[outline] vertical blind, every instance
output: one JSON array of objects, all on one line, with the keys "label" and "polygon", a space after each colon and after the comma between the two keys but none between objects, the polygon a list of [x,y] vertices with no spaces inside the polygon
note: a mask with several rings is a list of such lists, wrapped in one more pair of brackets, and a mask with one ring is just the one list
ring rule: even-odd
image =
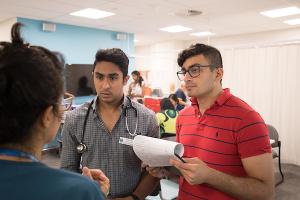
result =
[{"label": "vertical blind", "polygon": [[300,44],[286,44],[288,45],[268,46],[229,49],[221,49],[224,65],[224,69],[223,88],[229,87],[232,93],[244,100],[257,111],[258,111],[267,123],[272,125],[278,130],[280,139],[282,142],[282,161],[288,163],[300,165],[300,77]]}]

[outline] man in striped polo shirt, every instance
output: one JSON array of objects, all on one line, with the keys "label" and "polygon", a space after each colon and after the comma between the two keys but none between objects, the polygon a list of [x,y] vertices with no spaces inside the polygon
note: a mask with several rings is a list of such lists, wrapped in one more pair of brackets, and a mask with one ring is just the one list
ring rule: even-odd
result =
[{"label": "man in striped polo shirt", "polygon": [[[182,173],[179,182],[179,200],[188,199],[188,200],[199,199],[219,200],[244,199],[271,199],[274,192],[274,187],[273,166],[269,139],[267,127],[260,115],[242,100],[232,95],[228,89],[222,89],[223,67],[221,54],[216,48],[202,44],[195,44],[180,53],[178,59],[178,63],[181,69],[177,74],[179,79],[185,82],[188,95],[191,99],[192,105],[181,111],[177,119],[176,129],[177,137],[177,141],[183,144],[185,148],[184,159],[186,163],[176,160],[169,161]],[[159,172],[152,169],[152,175],[167,174],[160,170]]]}]

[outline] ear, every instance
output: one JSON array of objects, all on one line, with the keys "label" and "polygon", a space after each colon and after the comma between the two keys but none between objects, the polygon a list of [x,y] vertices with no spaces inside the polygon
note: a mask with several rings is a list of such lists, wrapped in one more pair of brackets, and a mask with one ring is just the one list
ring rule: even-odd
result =
[{"label": "ear", "polygon": [[91,74],[91,77],[93,81],[94,79],[94,70]]},{"label": "ear", "polygon": [[216,71],[216,79],[219,83],[220,81],[221,80],[223,79],[223,75],[224,73],[223,68],[217,68]]},{"label": "ear", "polygon": [[43,128],[48,128],[51,124],[51,123],[53,120],[54,115],[53,110],[53,106],[51,105],[52,106],[48,106],[42,113],[40,117],[41,121],[41,126],[45,127]]},{"label": "ear", "polygon": [[128,76],[124,77],[123,82],[124,87],[127,83],[130,77],[131,76],[126,75]]}]

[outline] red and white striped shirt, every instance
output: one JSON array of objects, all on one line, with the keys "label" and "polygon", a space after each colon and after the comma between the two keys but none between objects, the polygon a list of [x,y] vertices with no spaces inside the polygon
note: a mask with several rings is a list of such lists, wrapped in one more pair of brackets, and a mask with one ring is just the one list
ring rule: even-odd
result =
[{"label": "red and white striped shirt", "polygon": [[[234,176],[247,176],[241,161],[241,159],[271,152],[271,148],[269,140],[268,131],[265,123],[259,114],[243,101],[235,96],[231,95],[229,89],[224,89],[222,94],[218,98],[212,106],[201,116],[196,98],[191,98],[192,106],[188,107],[181,111],[177,119],[176,131],[177,135],[177,141],[183,144],[185,149],[184,157],[197,157],[206,163],[209,167]],[[180,176],[180,181],[179,200],[185,200],[202,199],[231,200],[235,198],[216,189],[205,184],[192,186]]]}]

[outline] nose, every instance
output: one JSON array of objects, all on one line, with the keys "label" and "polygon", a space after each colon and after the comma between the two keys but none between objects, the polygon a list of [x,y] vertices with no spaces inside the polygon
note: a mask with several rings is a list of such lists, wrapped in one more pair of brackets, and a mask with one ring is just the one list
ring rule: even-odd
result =
[{"label": "nose", "polygon": [[109,78],[104,78],[103,82],[101,83],[103,83],[102,87],[104,88],[102,89],[106,89],[110,88],[110,83]]},{"label": "nose", "polygon": [[185,82],[192,79],[192,78],[188,72],[187,71],[184,75],[184,77],[183,81]]}]

